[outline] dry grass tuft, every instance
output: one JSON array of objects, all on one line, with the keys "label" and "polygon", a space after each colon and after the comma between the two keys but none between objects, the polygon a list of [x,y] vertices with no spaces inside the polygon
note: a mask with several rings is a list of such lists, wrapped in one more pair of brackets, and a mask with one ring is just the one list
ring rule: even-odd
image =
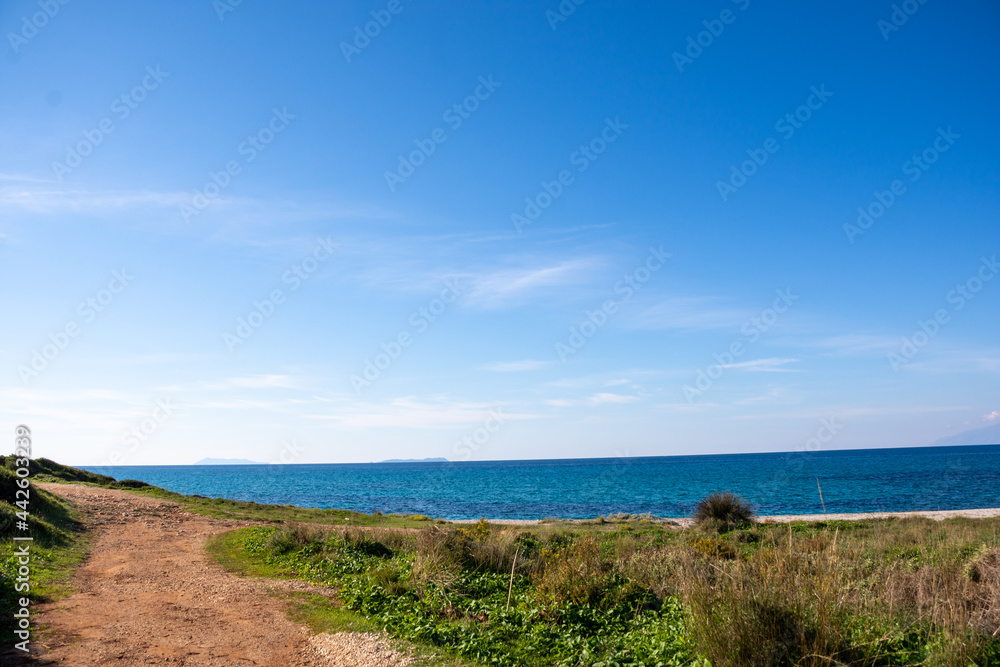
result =
[{"label": "dry grass tuft", "polygon": [[693,512],[693,517],[697,524],[711,527],[721,533],[749,524],[754,520],[756,512],[752,505],[741,497],[731,492],[714,492],[698,502]]}]

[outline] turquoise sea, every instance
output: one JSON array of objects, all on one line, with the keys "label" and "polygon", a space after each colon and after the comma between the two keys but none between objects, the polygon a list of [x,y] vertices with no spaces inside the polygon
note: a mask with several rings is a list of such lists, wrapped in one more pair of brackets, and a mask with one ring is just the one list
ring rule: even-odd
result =
[{"label": "turquoise sea", "polygon": [[823,513],[817,486],[821,486],[827,512],[901,511],[1000,507],[1000,445],[808,452],[594,459],[347,464],[87,467],[94,472],[140,480],[177,492],[268,503],[389,513],[417,513],[449,519],[502,518],[513,519],[588,518],[620,512],[652,514],[667,517],[684,517],[700,498],[712,491],[727,490],[739,493],[757,505],[762,515]]}]

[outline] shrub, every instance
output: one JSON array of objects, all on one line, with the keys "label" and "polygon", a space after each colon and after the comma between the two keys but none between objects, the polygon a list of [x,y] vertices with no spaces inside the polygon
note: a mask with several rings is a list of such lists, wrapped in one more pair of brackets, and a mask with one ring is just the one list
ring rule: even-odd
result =
[{"label": "shrub", "polygon": [[752,505],[741,497],[731,492],[715,492],[699,501],[694,510],[693,517],[697,524],[709,526],[716,528],[718,532],[724,532],[745,525],[754,521],[756,513]]},{"label": "shrub", "polygon": [[964,573],[968,579],[976,583],[980,583],[990,578],[991,573],[995,579],[1000,580],[1000,549],[987,545],[983,545],[978,549],[974,558],[964,568]]},{"label": "shrub", "polygon": [[611,568],[601,556],[599,543],[590,534],[584,534],[567,547],[557,552],[543,551],[543,557],[546,562],[545,569],[537,579],[537,589],[541,596],[557,604],[568,602],[579,604],[592,604],[600,600],[612,585]]},{"label": "shrub", "polygon": [[391,558],[394,554],[393,549],[380,540],[375,537],[371,531],[361,530],[349,530],[344,531],[343,537],[345,544],[351,549],[357,553],[367,556],[382,558]]},{"label": "shrub", "polygon": [[692,542],[692,546],[697,554],[704,556],[719,558],[729,560],[736,558],[736,551],[729,543],[717,538],[709,536],[707,537],[699,537]]},{"label": "shrub", "polygon": [[130,489],[143,488],[151,486],[150,484],[138,480],[130,479],[126,479],[116,482],[113,486],[120,488],[126,488]]},{"label": "shrub", "polygon": [[284,527],[274,531],[267,540],[265,544],[265,551],[274,556],[282,555],[299,549],[309,543],[323,539],[324,533],[316,529],[303,526],[296,525]]},{"label": "shrub", "polygon": [[517,553],[517,572],[527,573],[539,568],[529,554],[535,549],[530,537],[511,528],[495,529],[482,521],[467,527],[457,528],[441,528],[436,526],[420,531],[416,539],[416,552],[412,573],[416,584],[436,583],[446,588],[457,579],[457,573],[464,570],[477,573],[510,574]]}]

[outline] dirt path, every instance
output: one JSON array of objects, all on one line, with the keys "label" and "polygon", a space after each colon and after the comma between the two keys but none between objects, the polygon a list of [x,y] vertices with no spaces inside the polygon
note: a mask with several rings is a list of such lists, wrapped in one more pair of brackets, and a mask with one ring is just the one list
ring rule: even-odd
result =
[{"label": "dirt path", "polygon": [[[308,629],[287,619],[282,601],[267,594],[267,582],[233,576],[212,563],[204,550],[208,536],[246,524],[187,513],[173,503],[110,489],[44,483],[44,489],[74,501],[85,514],[87,524],[99,530],[90,558],[80,567],[74,582],[77,593],[59,602],[38,606],[38,619],[44,629],[37,664],[82,667],[92,665],[150,665],[295,667],[396,665],[403,663],[379,641],[369,638],[367,648],[359,636],[326,635],[310,638]],[[350,641],[357,658],[332,657],[338,644]]]}]

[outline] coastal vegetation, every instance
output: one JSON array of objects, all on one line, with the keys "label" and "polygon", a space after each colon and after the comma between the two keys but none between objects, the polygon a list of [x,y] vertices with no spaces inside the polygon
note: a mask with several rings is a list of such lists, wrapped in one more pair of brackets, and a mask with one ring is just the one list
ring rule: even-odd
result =
[{"label": "coastal vegetation", "polygon": [[[31,485],[26,502],[16,474],[16,456],[0,456],[0,607],[4,612],[0,619],[0,632],[6,637],[12,637],[17,620],[12,616],[21,598],[31,599],[31,604],[58,599],[70,591],[68,582],[74,567],[85,558],[89,544],[89,535],[84,532],[77,512],[67,501]],[[65,467],[45,459],[31,460],[29,467],[32,477],[44,474],[42,470],[63,475],[64,481],[76,481],[90,475],[85,471]],[[16,542],[13,538],[17,534],[30,536],[30,582],[18,581],[18,571],[23,558],[15,554],[26,542]],[[114,483],[113,478],[106,478],[105,483]]]},{"label": "coastal vegetation", "polygon": [[[1000,519],[877,519],[780,523],[752,515],[752,507],[737,497],[706,498],[704,514],[693,528],[631,515],[583,522],[549,521],[535,525],[455,524],[418,516],[389,516],[267,505],[176,494],[137,482],[117,482],[108,478],[77,481],[175,500],[191,512],[252,520],[255,525],[216,535],[208,545],[209,553],[227,569],[245,576],[300,579],[320,585],[325,594],[288,593],[290,614],[319,631],[376,629],[448,660],[433,664],[642,666],[893,665],[987,666],[1000,664]],[[49,535],[53,562],[70,563],[87,543],[76,531],[73,510],[57,498],[38,489],[38,497],[53,505],[37,516],[39,535]],[[54,481],[82,474],[39,460],[37,477]]]},{"label": "coastal vegetation", "polygon": [[713,528],[718,532],[724,532],[750,524],[757,514],[752,504],[732,492],[724,491],[711,493],[696,504],[693,513],[693,518],[699,526]]},{"label": "coastal vegetation", "polygon": [[468,526],[434,525],[413,532],[394,529],[334,529],[300,525],[243,528],[218,538],[214,548],[239,570],[265,567],[267,576],[296,577],[333,587],[337,605],[373,622],[393,636],[439,647],[485,665],[817,665],[1000,665],[1000,521],[993,519],[953,519],[942,521],[911,519],[746,524],[719,534],[715,523],[708,529],[680,529],[644,522],[503,527],[482,522]]}]

